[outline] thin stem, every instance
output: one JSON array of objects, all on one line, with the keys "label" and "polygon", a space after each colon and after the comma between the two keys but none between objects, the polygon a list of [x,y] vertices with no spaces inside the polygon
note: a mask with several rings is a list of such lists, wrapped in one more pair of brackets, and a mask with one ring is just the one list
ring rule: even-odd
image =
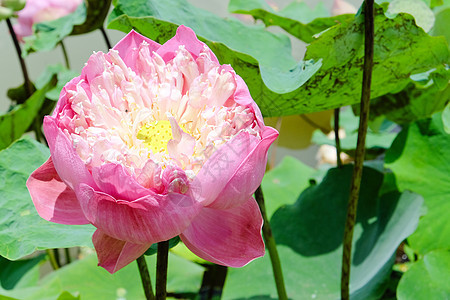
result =
[{"label": "thin stem", "polygon": [[351,261],[352,242],[357,210],[357,206],[362,175],[364,157],[365,153],[365,141],[368,124],[371,80],[372,75],[373,57],[374,33],[374,0],[365,0],[365,11],[364,15],[365,31],[365,51],[362,90],[360,113],[360,120],[359,124],[357,145],[352,179],[349,199],[347,211],[347,217],[345,227],[343,245],[343,252],[341,276],[341,299],[345,300],[349,300],[349,288]]},{"label": "thin stem", "polygon": [[57,249],[52,249],[55,259],[58,265],[58,266],[62,266],[59,253],[58,249],[56,248]]},{"label": "thin stem", "polygon": [[16,35],[13,29],[13,27],[9,18],[6,19],[6,20],[9,31],[13,40],[14,45],[18,56],[22,72],[24,78],[26,93],[27,93],[27,97],[30,97],[33,92],[33,88],[30,80],[29,77],[26,65],[24,59],[23,60],[21,49]]},{"label": "thin stem", "polygon": [[110,42],[109,38],[104,28],[102,27],[99,28],[102,34],[108,49],[108,50],[112,48],[112,46]]},{"label": "thin stem", "polygon": [[157,253],[157,258],[156,281],[156,300],[165,300],[167,295],[166,288],[167,280],[168,258],[169,245],[169,241],[158,242]]},{"label": "thin stem", "polygon": [[286,300],[288,299],[285,287],[284,281],[281,264],[275,242],[267,215],[265,206],[263,193],[260,185],[255,192],[255,197],[258,204],[259,205],[264,222],[262,230],[267,249],[268,249],[272,265],[273,272],[278,295],[278,299],[282,300]]},{"label": "thin stem", "polygon": [[147,265],[144,254],[138,258],[136,260],[138,267],[144,292],[147,300],[155,300],[155,298],[152,287],[151,282],[150,276]]},{"label": "thin stem", "polygon": [[64,249],[66,264],[70,264],[72,260],[71,261],[70,250],[69,248],[64,248]]},{"label": "thin stem", "polygon": [[66,68],[69,69],[70,69],[70,64],[67,51],[66,52],[66,48],[62,40],[59,42],[62,50],[65,62]]},{"label": "thin stem", "polygon": [[54,270],[58,270],[60,267],[60,266],[57,261],[54,254],[53,249],[46,249],[46,252],[49,258],[50,263],[52,267]]},{"label": "thin stem", "polygon": [[336,108],[334,111],[334,125],[335,139],[335,143],[337,159],[337,164],[338,168],[342,168],[341,151],[340,141],[339,132],[339,118],[340,108]]}]

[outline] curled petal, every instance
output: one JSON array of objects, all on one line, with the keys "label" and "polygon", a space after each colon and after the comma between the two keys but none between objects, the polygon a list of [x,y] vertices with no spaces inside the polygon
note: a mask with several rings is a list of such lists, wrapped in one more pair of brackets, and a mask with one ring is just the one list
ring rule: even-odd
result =
[{"label": "curled petal", "polygon": [[178,235],[187,228],[192,220],[200,211],[201,205],[192,199],[189,195],[185,195],[176,193],[170,193],[162,195],[154,193],[150,189],[148,195],[139,199],[132,201],[116,199],[110,195],[102,192],[96,191],[91,187],[82,183],[76,193],[86,217],[94,226],[113,238],[138,244],[147,243],[155,243],[160,241],[167,240]]},{"label": "curled petal", "polygon": [[62,181],[73,190],[75,190],[76,186],[81,183],[85,183],[95,187],[95,184],[91,175],[83,162],[77,154],[68,138],[64,134],[61,129],[57,126],[53,117],[46,116],[44,120],[44,126],[43,126],[45,134],[49,147],[54,167]]},{"label": "curled petal", "polygon": [[262,113],[261,113],[259,108],[252,98],[250,94],[249,90],[243,79],[238,75],[235,75],[236,87],[236,89],[234,95],[234,99],[237,104],[244,106],[251,107],[256,117],[259,126],[263,128],[264,124]]},{"label": "curled petal", "polygon": [[239,165],[233,170],[234,172],[229,174],[228,181],[216,198],[208,207],[219,209],[225,209],[240,205],[246,201],[255,191],[261,182],[265,172],[267,160],[267,153],[268,149],[272,143],[278,136],[278,132],[270,127],[266,127],[266,136],[262,138],[256,146],[248,152],[243,150],[247,155],[244,157],[236,156],[240,161]]},{"label": "curled petal", "polygon": [[211,155],[201,169],[193,181],[199,184],[201,188],[196,196],[202,203],[204,206],[208,206],[217,198],[242,162],[250,151],[255,148],[258,143],[258,138],[250,135],[245,132],[241,132],[241,133],[231,139],[231,140],[224,144]]},{"label": "curled petal", "polygon": [[95,249],[97,253],[99,264],[102,267],[112,274],[124,267],[145,253],[145,252],[152,244],[137,244],[115,239],[107,235],[100,230],[96,230],[92,238]]},{"label": "curled petal", "polygon": [[265,170],[267,158],[267,150],[272,142],[277,138],[278,132],[268,126],[262,140],[245,132],[242,132],[223,145],[213,153],[203,166],[194,180],[201,188],[196,196],[202,203],[205,206],[218,209],[225,209],[241,205],[251,196],[261,182]]},{"label": "curled petal", "polygon": [[127,172],[123,166],[118,164],[108,163],[92,169],[92,174],[95,182],[101,191],[108,194],[117,199],[132,201],[148,195],[149,191],[141,185],[131,176]]},{"label": "curled petal", "polygon": [[162,181],[160,177],[162,170],[161,166],[160,166],[152,160],[148,159],[137,178],[137,182],[144,187],[149,188],[150,188],[157,193],[161,193],[164,188],[163,185]]},{"label": "curled petal", "polygon": [[249,198],[249,200],[240,206],[225,210],[219,210],[208,208],[204,208],[187,229],[180,236],[182,240],[191,251],[203,259],[222,265],[233,267],[241,267],[253,260],[264,255],[264,244],[261,236],[262,220],[259,208],[256,202],[253,198]]},{"label": "curled petal", "polygon": [[46,220],[61,224],[77,225],[88,224],[89,222],[85,217],[82,211],[74,191],[67,186],[60,178],[55,169],[51,157],[46,162],[31,174],[27,181],[27,186],[34,204],[39,215]]},{"label": "curled petal", "polygon": [[173,139],[169,140],[167,147],[170,156],[174,159],[178,161],[182,161],[184,157],[188,157],[193,155],[195,144],[195,139],[190,135],[185,132],[181,129],[176,121],[172,116],[169,119],[171,125],[172,131]]}]

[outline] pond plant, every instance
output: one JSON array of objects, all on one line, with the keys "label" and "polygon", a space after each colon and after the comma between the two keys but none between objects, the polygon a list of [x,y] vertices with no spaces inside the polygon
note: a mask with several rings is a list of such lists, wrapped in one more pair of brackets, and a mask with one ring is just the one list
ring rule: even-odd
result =
[{"label": "pond plant", "polygon": [[[183,0],[118,0],[112,1],[0,0],[0,21],[5,24],[18,59],[17,70],[23,77],[23,83],[8,90],[2,101],[9,101],[10,109],[0,114],[0,299],[428,299],[450,298],[450,105],[450,2],[443,0],[364,0],[359,9],[342,0],[311,5],[296,0],[280,10],[276,1],[252,0],[229,0],[228,9],[233,15],[225,19]],[[71,64],[64,40],[79,39],[91,32],[104,38],[105,48],[93,50],[83,67]],[[321,147],[319,153],[333,151],[316,166],[283,153],[284,147],[295,148],[306,125],[316,129],[307,140]],[[62,50],[64,65],[55,60],[35,79],[29,75],[27,60],[58,47]],[[303,60],[294,59],[291,41],[307,45]],[[114,46],[108,37],[113,30],[124,33]],[[315,113],[329,116],[324,127],[316,122]]]}]

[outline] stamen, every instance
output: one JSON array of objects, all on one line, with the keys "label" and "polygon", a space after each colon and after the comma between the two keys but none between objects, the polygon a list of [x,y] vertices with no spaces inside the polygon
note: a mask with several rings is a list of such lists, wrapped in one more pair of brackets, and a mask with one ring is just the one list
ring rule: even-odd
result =
[{"label": "stamen", "polygon": [[158,121],[155,121],[142,126],[140,130],[138,131],[137,138],[143,140],[145,147],[149,148],[153,153],[167,152],[167,144],[169,140],[173,138],[171,126],[169,120],[162,120]]}]

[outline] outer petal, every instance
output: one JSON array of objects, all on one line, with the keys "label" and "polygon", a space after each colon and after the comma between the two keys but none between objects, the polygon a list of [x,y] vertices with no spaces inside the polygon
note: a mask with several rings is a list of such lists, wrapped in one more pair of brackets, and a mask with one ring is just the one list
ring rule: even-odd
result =
[{"label": "outer petal", "polygon": [[136,244],[115,239],[107,235],[100,230],[96,230],[92,238],[95,249],[97,253],[99,264],[102,267],[112,274],[129,264],[143,254],[152,244]]},{"label": "outer petal", "polygon": [[135,73],[137,69],[136,64],[139,46],[143,41],[147,42],[149,45],[150,54],[151,53],[158,50],[161,46],[159,43],[155,42],[140,34],[133,30],[131,30],[128,34],[113,47],[113,49],[118,51],[120,56],[127,66],[131,68]]},{"label": "outer petal", "polygon": [[66,184],[73,190],[80,183],[85,183],[95,187],[95,184],[91,175],[84,164],[75,151],[70,141],[57,126],[53,117],[46,116],[44,120],[44,126],[43,126],[45,134],[50,150],[54,167],[62,180]]},{"label": "outer petal", "polygon": [[[188,50],[193,56],[195,60],[199,55],[205,48],[209,49],[204,43],[198,40],[195,33],[191,28],[182,25],[178,27],[178,28],[175,36],[160,47],[156,53],[160,55],[166,63],[167,62],[175,57],[175,53],[179,48],[180,45],[184,45],[186,50]],[[209,51],[211,60],[218,63],[218,61],[214,53],[210,50]]]},{"label": "outer petal", "polygon": [[267,151],[272,142],[277,138],[279,132],[267,126],[265,133],[261,140],[245,132],[241,133],[220,147],[208,160],[204,165],[193,182],[198,182],[201,187],[200,194],[196,196],[202,201],[203,205],[211,208],[220,209],[225,209],[238,206],[244,203],[254,192],[260,183],[265,172],[267,157]]},{"label": "outer petal", "polygon": [[155,193],[149,190],[149,195],[133,201],[121,200],[117,200],[113,197],[105,193],[96,191],[91,187],[82,183],[76,193],[86,217],[94,226],[113,238],[138,244],[147,243],[153,243],[169,239],[178,235],[185,230],[201,210],[201,204],[193,200],[190,196],[177,193],[170,193],[163,195]]},{"label": "outer petal", "polygon": [[272,143],[278,136],[278,132],[270,127],[266,127],[266,135],[250,152],[245,152],[247,155],[234,170],[234,171],[222,191],[218,194],[217,198],[207,207],[219,209],[225,209],[240,205],[246,201],[255,191],[259,185],[260,185],[265,172],[267,161],[267,153],[268,149]]},{"label": "outer petal", "polygon": [[27,181],[27,186],[34,204],[39,215],[46,220],[57,223],[75,225],[88,224],[89,222],[85,217],[82,211],[79,203],[73,190],[68,187],[59,177],[55,169],[51,157],[46,162],[31,174]]},{"label": "outer petal", "polygon": [[255,114],[259,126],[263,128],[265,127],[263,120],[263,117],[260,110],[258,106],[252,98],[248,88],[244,81],[239,75],[235,75],[235,81],[237,86],[234,95],[234,101],[239,104],[244,106],[251,107],[253,111]]},{"label": "outer petal", "polygon": [[197,199],[202,202],[203,206],[208,206],[216,199],[225,187],[227,183],[232,177],[241,163],[247,156],[258,144],[258,138],[250,135],[246,132],[241,132],[214,152],[204,164],[194,180],[201,188],[198,195],[195,195]]},{"label": "outer petal", "polygon": [[180,236],[182,240],[190,250],[203,259],[222,265],[233,267],[242,267],[254,259],[264,255],[264,244],[261,236],[262,218],[258,206],[253,198],[249,198],[247,202],[240,206],[226,210],[220,210],[205,208],[202,211],[187,229]]}]

